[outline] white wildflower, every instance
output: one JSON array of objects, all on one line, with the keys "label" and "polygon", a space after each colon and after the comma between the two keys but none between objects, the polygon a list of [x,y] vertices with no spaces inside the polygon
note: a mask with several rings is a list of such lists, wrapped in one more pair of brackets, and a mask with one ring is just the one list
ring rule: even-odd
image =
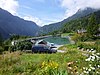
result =
[{"label": "white wildflower", "polygon": [[88,70],[88,68],[86,66],[86,70]]},{"label": "white wildflower", "polygon": [[91,59],[91,61],[94,61],[94,59]]},{"label": "white wildflower", "polygon": [[91,56],[89,57],[93,62],[95,60],[95,56]]},{"label": "white wildflower", "polygon": [[98,58],[100,57],[96,55],[96,58]]},{"label": "white wildflower", "polygon": [[96,53],[96,50],[95,50],[93,51],[92,52],[92,53]]},{"label": "white wildflower", "polygon": [[82,68],[85,69],[85,67]]},{"label": "white wildflower", "polygon": [[100,55],[100,53],[95,53],[98,55]]},{"label": "white wildflower", "polygon": [[90,50],[89,52],[91,52]]},{"label": "white wildflower", "polygon": [[91,59],[92,58],[89,58],[85,59],[85,61],[90,61]]},{"label": "white wildflower", "polygon": [[100,65],[98,65],[98,68],[100,68]]},{"label": "white wildflower", "polygon": [[[100,57],[97,57],[97,61],[98,60],[100,60]],[[100,61],[99,61],[99,62],[100,62]]]},{"label": "white wildflower", "polygon": [[89,49],[86,50],[89,52]]},{"label": "white wildflower", "polygon": [[86,71],[82,71],[85,73],[86,73]]},{"label": "white wildflower", "polygon": [[86,71],[87,75],[89,72],[90,71]]},{"label": "white wildflower", "polygon": [[91,71],[91,69],[88,69],[88,71]]},{"label": "white wildflower", "polygon": [[93,67],[89,67],[93,70],[95,70],[95,68]]},{"label": "white wildflower", "polygon": [[98,70],[96,73],[99,74]]},{"label": "white wildflower", "polygon": [[80,75],[84,75],[83,71]]},{"label": "white wildflower", "polygon": [[90,49],[93,51],[95,49]]},{"label": "white wildflower", "polygon": [[94,52],[92,55],[93,56],[95,56]]},{"label": "white wildflower", "polygon": [[91,67],[91,63],[89,66]]}]

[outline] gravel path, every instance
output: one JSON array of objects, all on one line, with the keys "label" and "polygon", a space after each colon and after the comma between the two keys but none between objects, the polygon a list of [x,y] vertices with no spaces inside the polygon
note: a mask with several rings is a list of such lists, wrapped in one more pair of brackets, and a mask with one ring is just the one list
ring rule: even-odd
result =
[{"label": "gravel path", "polygon": [[66,51],[61,50],[57,50],[57,52],[61,53],[65,53]]},{"label": "gravel path", "polygon": [[64,45],[56,45],[57,48],[53,48],[57,50],[57,52],[61,53],[65,53],[67,51],[59,50],[57,49],[62,46]]}]

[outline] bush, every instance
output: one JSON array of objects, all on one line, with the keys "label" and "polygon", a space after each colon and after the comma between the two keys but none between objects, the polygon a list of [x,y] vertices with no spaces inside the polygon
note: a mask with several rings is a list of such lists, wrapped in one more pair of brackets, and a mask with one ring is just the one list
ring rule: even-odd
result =
[{"label": "bush", "polygon": [[76,41],[74,42],[82,41],[83,41],[83,42],[88,40],[89,38],[88,39],[87,34],[74,34],[76,35],[72,36],[72,40]]},{"label": "bush", "polygon": [[16,44],[16,50],[22,50],[20,51],[25,50],[31,50],[32,46],[32,43],[30,42],[22,41],[24,42],[20,42]]},{"label": "bush", "polygon": [[88,49],[94,49],[98,52],[100,52],[99,49],[100,51],[100,44],[97,43],[100,43],[100,42],[96,42],[95,44],[88,44],[80,42],[78,42],[77,45],[79,47],[81,48],[79,49],[84,48],[85,50]]},{"label": "bush", "polygon": [[95,43],[97,49],[97,53],[98,51],[100,54],[100,40],[97,40]]},{"label": "bush", "polygon": [[97,40],[95,43],[95,44],[100,45],[100,40]]},{"label": "bush", "polygon": [[9,49],[10,52],[12,52],[16,51],[16,46],[10,46]]},{"label": "bush", "polygon": [[0,53],[1,55],[4,50],[0,45]]},{"label": "bush", "polygon": [[4,51],[8,51],[10,46],[9,45],[5,45],[4,47]]}]

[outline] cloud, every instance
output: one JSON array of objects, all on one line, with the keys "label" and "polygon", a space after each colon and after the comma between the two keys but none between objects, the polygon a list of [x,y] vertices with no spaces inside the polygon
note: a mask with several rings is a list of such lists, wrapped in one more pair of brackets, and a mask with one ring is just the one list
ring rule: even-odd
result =
[{"label": "cloud", "polygon": [[43,26],[43,21],[36,17],[34,17],[30,15],[24,17],[23,16],[24,20],[32,21],[36,23],[37,25],[42,26]]},{"label": "cloud", "polygon": [[34,17],[30,15],[22,17],[25,21],[26,20],[34,22],[41,27],[45,25],[48,25],[53,23],[58,22],[58,19],[52,19],[48,18],[42,19],[42,20],[36,17]]},{"label": "cloud", "polygon": [[33,8],[28,6],[22,5],[24,6],[19,6],[25,9],[31,9],[32,11]]},{"label": "cloud", "polygon": [[63,20],[56,18],[58,19],[52,18],[48,17],[50,18],[47,17],[42,19],[44,23],[43,26],[46,25],[47,25],[58,22],[64,20],[62,19]]},{"label": "cloud", "polygon": [[96,9],[100,8],[100,0],[60,0],[61,6],[62,7],[66,9],[65,16],[66,17],[68,17],[76,13],[78,9],[82,8],[83,9],[87,7],[95,8]]},{"label": "cloud", "polygon": [[10,12],[11,14],[16,15],[17,15],[17,10],[19,6],[18,1],[16,0],[0,0],[0,8],[4,9]]}]

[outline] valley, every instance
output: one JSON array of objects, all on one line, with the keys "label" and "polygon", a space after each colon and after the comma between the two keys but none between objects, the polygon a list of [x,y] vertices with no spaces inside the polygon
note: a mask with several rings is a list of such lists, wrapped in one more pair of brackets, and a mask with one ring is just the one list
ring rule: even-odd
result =
[{"label": "valley", "polygon": [[[11,14],[5,10],[4,10],[0,8],[0,75],[46,75],[99,75],[100,73],[100,10],[98,9],[87,8],[83,10],[78,10],[75,14],[68,18],[60,22],[48,25],[42,26],[44,27],[40,27],[34,22],[25,20]],[[47,42],[48,43],[49,41],[49,44],[55,46],[59,46],[59,48],[57,48],[58,52],[52,53],[47,53],[47,51],[44,53],[38,52],[36,53],[32,52],[32,48],[39,40],[44,40],[42,46],[48,46]],[[50,49],[51,51],[50,45],[48,49]]]}]

